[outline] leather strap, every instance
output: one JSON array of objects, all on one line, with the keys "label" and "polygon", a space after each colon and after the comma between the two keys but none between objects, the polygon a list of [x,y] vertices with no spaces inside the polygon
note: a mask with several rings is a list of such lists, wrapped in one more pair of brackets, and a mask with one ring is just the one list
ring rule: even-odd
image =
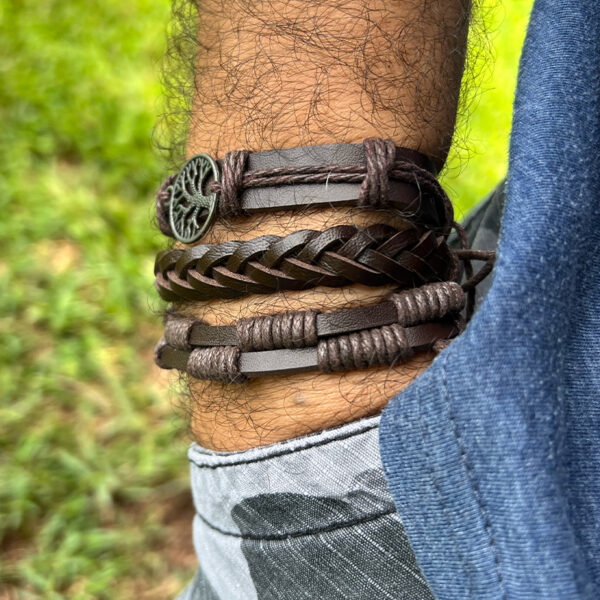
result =
[{"label": "leather strap", "polygon": [[[218,169],[222,174],[222,182],[217,182],[209,177],[204,185],[206,192],[216,192],[218,197],[214,212],[216,216],[227,217],[273,211],[318,207],[357,206],[365,208],[388,208],[397,210],[419,224],[436,229],[448,228],[453,220],[445,194],[435,179],[435,167],[429,158],[416,151],[395,146],[388,140],[370,139],[361,144],[346,144],[311,146],[252,153],[229,153],[223,160],[217,161]],[[160,229],[165,234],[175,238],[169,214],[169,205],[173,200],[172,191],[176,186],[180,191],[187,186],[178,181],[190,170],[188,161],[179,174],[168,177],[157,195],[157,216]],[[193,218],[202,221],[207,216],[202,211]],[[207,230],[200,222],[197,226],[198,232]],[[207,204],[210,197],[200,192]],[[186,213],[193,204],[186,204]],[[197,241],[191,237],[183,241]],[[215,162],[207,156],[206,161]]]},{"label": "leather strap", "polygon": [[219,298],[236,298],[251,294],[266,294],[284,290],[301,290],[320,286],[339,287],[358,283],[369,286],[379,286],[392,283],[402,288],[418,286],[428,282],[452,280],[457,276],[457,259],[450,251],[443,236],[411,226],[403,231],[384,224],[376,224],[362,229],[355,226],[336,226],[323,231],[301,230],[283,237],[271,235],[258,237],[245,242],[230,241],[215,245],[201,244],[188,249],[171,249],[160,252],[155,260],[155,286],[161,297],[168,302],[185,301],[201,301]]},{"label": "leather strap", "polygon": [[[380,327],[397,322],[398,318],[398,312],[393,302],[387,301],[379,304],[341,311],[316,315],[317,338],[320,338],[351,333],[351,332]],[[196,347],[202,347],[240,345],[236,325],[220,326],[212,326],[197,322],[192,327],[189,338],[189,345]]]},{"label": "leather strap", "polygon": [[296,311],[243,319],[232,325],[216,326],[170,313],[165,320],[165,340],[169,346],[182,350],[200,347],[237,346],[246,351],[270,350],[281,348],[295,348],[317,345],[319,339],[348,334],[367,329],[374,329],[397,323],[405,327],[422,322],[441,318],[449,314],[457,314],[464,308],[466,300],[464,291],[457,282],[442,282],[391,294],[387,300],[376,304],[326,313],[314,311]]},{"label": "leather strap", "polygon": [[[241,198],[241,210],[248,214],[266,211],[313,207],[355,205],[360,195],[360,183],[335,183],[327,185],[320,183],[297,183],[292,186],[288,185],[245,190]],[[346,167],[366,164],[365,149],[364,144],[339,144],[301,147],[248,154],[247,171],[266,171],[291,167],[308,167],[335,166]],[[413,185],[396,181],[391,183],[390,196],[390,207],[402,210],[415,210],[420,195]],[[431,160],[423,154],[406,148],[396,147],[395,160],[412,163],[434,174],[435,169]],[[425,214],[437,215],[435,210],[424,210]]]},{"label": "leather strap", "polygon": [[[237,380],[242,381],[248,378],[255,378],[265,376],[294,374],[314,370],[323,370],[323,365],[319,355],[320,348],[316,347],[296,349],[288,349],[254,352],[241,352],[237,358]],[[437,341],[450,339],[459,333],[459,329],[455,323],[428,323],[403,329],[409,353],[405,353],[406,359],[414,353],[431,349]],[[184,372],[188,371],[191,352],[179,350],[164,344],[157,352],[157,362],[164,369],[176,369]],[[342,367],[330,370],[347,370]]]}]

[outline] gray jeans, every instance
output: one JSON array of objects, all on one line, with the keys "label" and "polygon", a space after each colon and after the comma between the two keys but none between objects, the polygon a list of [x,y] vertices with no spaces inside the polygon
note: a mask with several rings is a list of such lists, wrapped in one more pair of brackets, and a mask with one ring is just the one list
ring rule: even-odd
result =
[{"label": "gray jeans", "polygon": [[196,515],[194,522],[194,542],[200,565],[195,578],[181,595],[180,600],[355,599],[433,600],[432,596],[419,568],[386,485],[379,456],[378,435],[379,417],[373,417],[308,436],[244,452],[214,453],[194,445],[190,448],[191,476]]}]

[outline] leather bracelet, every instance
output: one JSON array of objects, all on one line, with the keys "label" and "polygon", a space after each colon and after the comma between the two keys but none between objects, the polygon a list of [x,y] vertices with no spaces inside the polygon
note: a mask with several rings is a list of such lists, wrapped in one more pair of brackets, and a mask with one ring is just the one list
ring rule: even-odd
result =
[{"label": "leather bracelet", "polygon": [[461,332],[457,323],[447,320],[443,322],[433,322],[405,328],[397,324],[322,340],[314,347],[253,352],[242,352],[235,346],[197,348],[191,351],[178,350],[168,345],[162,339],[155,349],[155,362],[163,369],[177,369],[198,378],[229,383],[241,383],[251,378],[299,373],[317,369],[323,372],[346,371],[388,364],[395,364],[407,361],[417,352],[432,349],[437,342],[450,340]]},{"label": "leather bracelet", "polygon": [[[250,377],[298,372],[318,367],[322,371],[342,370],[389,363],[401,356],[407,359],[415,351],[430,346],[439,339],[448,339],[461,332],[462,326],[457,316],[466,303],[465,295],[460,285],[452,282],[442,282],[390,295],[386,301],[373,305],[321,314],[316,311],[298,311],[239,320],[234,326],[212,326],[172,314],[167,316],[165,335],[155,349],[156,362],[162,368],[176,368],[200,378],[234,382]],[[452,319],[443,323],[437,321],[450,315]],[[310,353],[302,351],[311,348],[316,352]]]},{"label": "leather bracelet", "polygon": [[216,161],[206,154],[200,154],[191,158],[178,173],[167,178],[157,193],[156,211],[159,228],[166,235],[188,244],[198,241],[217,217],[230,218],[259,212],[319,207],[356,206],[362,208],[391,208],[418,224],[447,233],[453,220],[452,206],[436,178],[432,160],[416,151],[398,147],[390,140],[369,137],[361,144],[347,144],[312,146],[253,153],[238,151],[228,153],[222,161]]},{"label": "leather bracelet", "polygon": [[155,262],[155,287],[165,301],[201,301],[219,298],[235,298],[254,293],[263,294],[286,290],[301,290],[321,286],[337,287],[358,283],[369,286],[379,286],[392,283],[401,288],[415,287],[430,282],[456,279],[458,272],[458,260],[449,249],[444,238],[430,231],[423,231],[413,226],[402,230],[383,224],[375,224],[362,229],[355,226],[336,226],[323,231],[303,230],[284,236],[262,236],[245,242],[231,241],[215,245],[198,245],[188,249],[172,249],[159,252]]},{"label": "leather bracelet", "polygon": [[164,338],[168,345],[179,350],[189,350],[196,347],[235,346],[246,352],[288,348],[292,349],[316,345],[319,339],[338,335],[345,335],[365,329],[373,329],[396,323],[405,327],[441,318],[449,314],[459,313],[465,307],[466,297],[461,285],[454,282],[442,282],[390,294],[385,301],[375,304],[325,313],[315,310],[286,312],[270,315],[240,319],[233,325],[211,325],[170,312],[166,314]]}]

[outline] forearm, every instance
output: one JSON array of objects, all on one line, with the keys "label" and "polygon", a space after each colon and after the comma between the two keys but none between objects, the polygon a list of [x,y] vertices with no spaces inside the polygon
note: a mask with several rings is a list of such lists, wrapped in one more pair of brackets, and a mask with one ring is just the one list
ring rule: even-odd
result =
[{"label": "forearm", "polygon": [[201,42],[196,80],[197,90],[188,148],[190,153],[207,151],[219,156],[232,149],[247,148],[255,151],[302,145],[361,141],[366,137],[390,137],[399,145],[417,149],[441,162],[445,159],[452,136],[464,59],[469,11],[468,0],[409,0],[389,2],[381,0],[332,0],[328,2],[285,0],[252,3],[245,0],[210,0],[201,3],[199,38]]},{"label": "forearm", "polygon": [[[390,138],[398,145],[419,150],[443,165],[452,136],[465,51],[468,15],[466,0],[387,2],[350,1],[316,2],[258,2],[210,0],[202,3],[199,36],[201,43],[196,81],[197,92],[190,128],[188,155],[206,151],[220,159],[227,151],[244,148],[254,151],[314,144],[359,142],[368,137]],[[406,386],[432,358],[423,354],[397,368],[371,369],[367,372],[263,378],[238,386],[193,382],[193,430],[200,444],[222,450],[240,449],[292,437],[380,411],[389,397]],[[322,288],[233,301],[219,301],[185,307],[185,311],[214,324],[228,324],[241,317],[300,308],[334,309],[354,303],[361,304],[382,296],[391,289],[353,286],[339,290]],[[273,215],[249,218],[238,224],[216,225],[204,241],[219,242],[228,239],[248,239],[265,233],[284,234],[302,228],[318,229],[340,223],[364,224],[381,220],[382,214],[321,210],[294,215]]]}]

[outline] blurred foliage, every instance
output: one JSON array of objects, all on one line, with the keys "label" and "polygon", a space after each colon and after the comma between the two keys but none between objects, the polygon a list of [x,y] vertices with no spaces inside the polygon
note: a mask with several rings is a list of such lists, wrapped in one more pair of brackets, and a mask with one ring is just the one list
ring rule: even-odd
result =
[{"label": "blurred foliage", "polygon": [[[160,332],[152,286],[152,256],[164,243],[152,225],[151,193],[164,174],[152,149],[151,139],[160,93],[157,65],[163,52],[169,0],[96,1],[74,2],[16,0],[1,3],[0,14],[0,214],[0,481],[0,538],[2,545],[0,584],[19,589],[23,598],[166,598],[175,595],[192,573],[187,495],[186,434],[166,396],[165,383],[151,366],[151,349]],[[181,519],[181,540],[169,538]],[[181,565],[170,561],[187,552]]]},{"label": "blurred foliage", "polygon": [[[97,1],[3,0],[0,11],[0,371],[0,598],[83,599],[172,598],[194,571],[189,537],[191,512],[187,491],[186,428],[169,401],[165,379],[152,367],[151,348],[159,333],[158,304],[152,290],[152,256],[164,243],[152,224],[152,194],[165,172],[150,143],[159,106],[158,64],[164,47],[170,0]],[[462,213],[502,177],[506,168],[507,139],[518,55],[530,1],[495,9],[488,18],[490,40],[498,59],[492,77],[483,78],[484,93],[477,109],[469,115],[469,151],[454,153],[445,181]]]},{"label": "blurred foliage", "polygon": [[470,90],[461,112],[455,140],[443,178],[444,185],[454,203],[456,214],[460,219],[498,183],[505,177],[507,171],[509,137],[512,115],[512,105],[515,91],[519,58],[533,0],[514,1],[510,0],[475,0],[479,6],[475,22],[476,26],[471,36],[472,47],[467,67],[466,84]]}]

